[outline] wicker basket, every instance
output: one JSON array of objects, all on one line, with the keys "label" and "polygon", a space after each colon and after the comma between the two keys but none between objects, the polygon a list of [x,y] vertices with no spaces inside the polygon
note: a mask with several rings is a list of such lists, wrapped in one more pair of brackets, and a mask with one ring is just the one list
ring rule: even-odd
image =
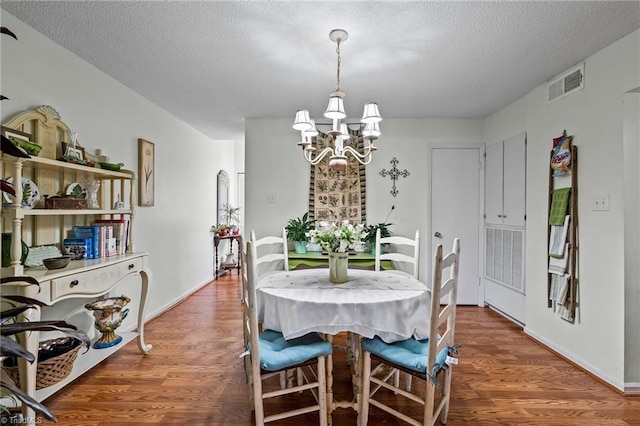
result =
[{"label": "wicker basket", "polygon": [[[56,356],[37,363],[36,385],[36,389],[41,389],[56,384],[65,378],[71,373],[74,362],[82,345],[78,340],[77,345],[66,352]],[[49,350],[52,345],[59,345],[69,342],[70,337],[63,337],[61,338],[53,339],[40,342],[39,347],[39,355],[44,351]],[[4,366],[2,367],[11,379],[17,384],[19,384],[19,372],[17,366]]]},{"label": "wicker basket", "polygon": [[45,209],[63,209],[78,210],[87,209],[88,203],[87,199],[82,199],[69,196],[53,196],[45,198]]}]

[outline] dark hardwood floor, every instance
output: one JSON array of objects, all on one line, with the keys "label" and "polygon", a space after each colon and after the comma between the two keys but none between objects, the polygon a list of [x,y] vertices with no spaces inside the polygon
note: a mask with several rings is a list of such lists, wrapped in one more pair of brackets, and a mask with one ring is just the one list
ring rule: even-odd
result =
[{"label": "dark hardwood floor", "polygon": [[[243,366],[238,356],[243,351],[241,322],[240,283],[236,275],[228,275],[208,285],[177,306],[147,324],[145,340],[155,346],[147,356],[141,356],[134,341],[44,402],[58,417],[60,425],[91,425],[95,426],[140,424],[215,425],[253,425],[253,420]],[[622,396],[526,337],[520,328],[487,308],[458,307],[456,341],[463,345],[453,374],[452,397],[448,425],[640,425],[640,398]],[[335,390],[339,399],[351,396],[349,372],[343,351],[335,351]],[[369,425],[397,425],[405,424],[372,406],[369,419]],[[338,409],[333,416],[334,426],[355,425],[356,416],[350,409]],[[317,425],[317,416],[307,415],[271,424],[278,425]],[[288,397],[284,404],[295,404],[295,397]]]}]

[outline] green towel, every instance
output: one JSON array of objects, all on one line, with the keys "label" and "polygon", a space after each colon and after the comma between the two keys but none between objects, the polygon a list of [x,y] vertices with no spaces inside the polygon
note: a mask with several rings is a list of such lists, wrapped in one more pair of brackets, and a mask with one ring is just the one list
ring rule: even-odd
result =
[{"label": "green towel", "polygon": [[553,192],[551,205],[549,219],[549,225],[558,225],[562,226],[568,211],[570,199],[570,194],[571,188],[569,187],[557,189]]}]

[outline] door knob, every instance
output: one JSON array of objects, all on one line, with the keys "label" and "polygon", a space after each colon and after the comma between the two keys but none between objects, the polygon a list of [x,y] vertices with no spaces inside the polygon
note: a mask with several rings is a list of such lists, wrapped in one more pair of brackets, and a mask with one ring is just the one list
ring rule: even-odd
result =
[{"label": "door knob", "polygon": [[435,231],[434,236],[438,238],[442,238],[442,234],[440,232],[436,232]]}]

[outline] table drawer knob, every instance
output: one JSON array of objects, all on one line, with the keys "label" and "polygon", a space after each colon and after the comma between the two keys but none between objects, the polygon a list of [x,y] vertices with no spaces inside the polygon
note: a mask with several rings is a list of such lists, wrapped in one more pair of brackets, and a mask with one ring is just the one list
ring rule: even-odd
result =
[{"label": "table drawer knob", "polygon": [[128,269],[130,270],[134,268],[136,266],[133,264],[129,264]]},{"label": "table drawer knob", "polygon": [[79,281],[77,280],[73,280],[72,282],[71,280],[70,287],[72,287],[72,288],[78,285],[79,283]]}]

